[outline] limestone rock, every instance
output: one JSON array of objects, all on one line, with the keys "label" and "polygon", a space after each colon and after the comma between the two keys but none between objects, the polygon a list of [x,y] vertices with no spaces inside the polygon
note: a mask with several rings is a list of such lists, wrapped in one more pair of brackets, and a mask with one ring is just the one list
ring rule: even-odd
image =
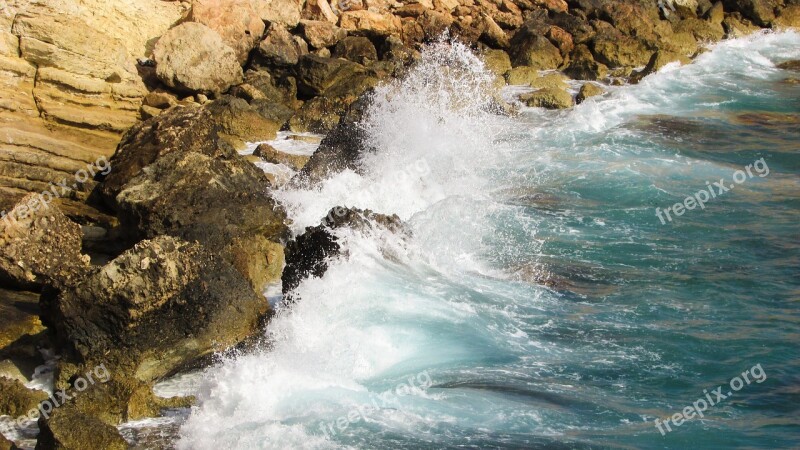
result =
[{"label": "limestone rock", "polygon": [[606,77],[608,73],[608,67],[603,64],[596,61],[586,45],[580,44],[576,48],[572,55],[570,65],[565,69],[565,73],[575,79],[596,80]]},{"label": "limestone rock", "polygon": [[48,398],[48,394],[44,391],[32,390],[25,387],[20,381],[9,379],[4,377],[0,377],[0,415],[8,415],[15,419],[22,416],[27,416],[29,411],[37,409],[40,403]]},{"label": "limestone rock", "polygon": [[531,80],[530,85],[533,88],[538,89],[549,88],[553,88],[566,91],[569,87],[566,82],[567,78],[563,75],[559,73],[551,73]]},{"label": "limestone rock", "polygon": [[40,432],[36,448],[38,450],[81,450],[89,448],[94,448],[108,450],[125,450],[129,447],[127,443],[114,426],[109,425],[96,418],[80,413],[75,413],[66,409],[57,409],[48,420],[41,418],[39,422]]},{"label": "limestone rock", "polygon": [[778,0],[723,0],[724,7],[728,11],[738,11],[746,18],[751,20],[757,25],[764,27],[768,27],[775,18],[775,9],[779,4]]},{"label": "limestone rock", "polygon": [[343,99],[320,96],[313,98],[305,103],[289,121],[289,127],[291,131],[298,132],[309,132],[326,134],[336,127],[340,123],[340,118],[347,110],[349,103]]},{"label": "limestone rock", "polygon": [[266,116],[258,109],[249,105],[245,100],[226,95],[206,106],[211,113],[215,122],[219,127],[219,136],[238,150],[244,149],[246,142],[264,141],[274,139],[285,121],[285,117],[275,116]]},{"label": "limestone rock", "polygon": [[270,26],[265,38],[259,45],[259,54],[266,59],[268,63],[278,66],[291,66],[296,64],[302,56],[308,53],[308,46],[302,38],[292,36],[282,25],[274,24]]},{"label": "limestone rock", "polygon": [[278,150],[268,144],[260,144],[256,149],[253,154],[263,159],[268,162],[275,164],[283,164],[297,171],[301,170],[304,165],[308,162],[310,156],[287,153]]},{"label": "limestone rock", "polygon": [[319,95],[325,93],[338,84],[344,83],[356,76],[366,74],[365,68],[359,64],[341,59],[325,58],[313,55],[305,55],[301,59],[297,69],[297,73],[298,89],[303,92],[309,95]]},{"label": "limestone rock", "polygon": [[511,52],[512,62],[514,66],[524,65],[543,70],[558,68],[564,61],[559,49],[555,46],[544,36],[540,33],[541,29],[538,27],[538,23],[534,21],[529,21],[521,28],[517,32],[511,42]]},{"label": "limestone rock", "polygon": [[290,28],[294,28],[298,23],[300,19],[303,4],[303,0],[252,0],[255,9],[258,15],[262,20],[271,24],[278,24]]},{"label": "limestone rock", "polygon": [[538,78],[538,69],[527,66],[519,66],[510,70],[506,75],[506,80],[509,85],[530,85],[534,80]]},{"label": "limestone rock", "polygon": [[235,51],[237,59],[240,65],[247,62],[250,51],[259,43],[264,33],[265,25],[253,7],[254,3],[252,0],[193,0],[189,20],[205,25],[219,34],[225,43]]},{"label": "limestone rock", "polygon": [[402,27],[400,19],[394,15],[388,14],[383,14],[366,10],[353,11],[349,10],[342,13],[339,19],[339,26],[350,32],[357,33],[361,33],[372,36],[380,36],[385,37],[394,34],[399,34]]},{"label": "limestone rock", "polygon": [[324,20],[334,24],[338,23],[338,16],[333,11],[328,0],[307,0],[304,7],[301,18],[309,20]]},{"label": "limestone rock", "polygon": [[71,283],[88,268],[88,258],[81,255],[82,237],[80,226],[70,221],[52,201],[52,193],[48,191],[48,195],[29,194],[10,210],[0,223],[0,281],[19,287],[34,288],[44,285],[62,286]]},{"label": "limestone rock", "polygon": [[343,58],[366,66],[374,62],[378,61],[378,56],[376,48],[367,37],[350,36],[341,40],[334,49],[333,56],[337,58]]},{"label": "limestone rock", "polygon": [[774,21],[773,25],[778,28],[791,28],[800,29],[800,4],[795,5],[790,5],[785,7],[780,13],[779,17]]},{"label": "limestone rock", "polygon": [[689,58],[682,55],[670,52],[660,50],[654,54],[644,69],[633,76],[631,81],[637,82],[648,75],[656,72],[668,64],[677,61],[683,64],[688,64],[692,62]]},{"label": "limestone rock", "polygon": [[502,50],[485,50],[482,55],[484,62],[487,68],[488,69],[495,74],[502,77],[511,69],[511,61],[508,53]]},{"label": "limestone rock", "polygon": [[243,74],[235,53],[215,31],[200,23],[186,22],[171,29],[160,38],[156,44],[153,55],[157,65],[156,70],[159,79],[171,88],[185,92],[218,93],[226,91],[231,85],[242,82]]}]

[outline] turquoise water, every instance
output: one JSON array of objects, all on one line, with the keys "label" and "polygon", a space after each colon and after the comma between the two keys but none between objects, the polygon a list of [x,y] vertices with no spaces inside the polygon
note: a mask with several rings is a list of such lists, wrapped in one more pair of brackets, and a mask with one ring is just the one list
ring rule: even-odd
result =
[{"label": "turquoise water", "polygon": [[[333,263],[324,278],[307,280],[299,289],[302,301],[277,315],[262,350],[232,357],[203,374],[197,393],[200,403],[182,427],[179,448],[345,448],[368,449],[469,448],[797,448],[800,442],[800,85],[784,81],[799,74],[775,69],[775,63],[800,58],[800,34],[766,34],[722,43],[687,67],[670,67],[635,86],[618,87],[565,113],[527,109],[512,119],[491,114],[485,91],[492,81],[472,54],[460,46],[436,45],[427,50],[423,63],[405,79],[379,89],[366,126],[377,153],[365,159],[365,173],[341,173],[314,190],[279,192],[294,221],[295,232],[319,221],[331,207],[341,204],[401,215],[414,232],[407,240],[386,233],[342,234],[349,254]],[[653,421],[667,419],[720,386],[724,395],[738,376],[741,390],[663,435]],[[721,180],[728,189],[663,224],[656,214]]]}]

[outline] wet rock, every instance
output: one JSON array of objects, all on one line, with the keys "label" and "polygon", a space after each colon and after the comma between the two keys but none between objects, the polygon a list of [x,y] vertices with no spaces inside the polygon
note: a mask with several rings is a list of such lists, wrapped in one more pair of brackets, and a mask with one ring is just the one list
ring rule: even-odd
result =
[{"label": "wet rock", "polygon": [[297,288],[304,279],[311,277],[322,277],[327,270],[329,260],[340,255],[341,248],[336,237],[331,231],[340,228],[349,228],[363,232],[378,227],[397,233],[406,233],[404,225],[397,215],[390,216],[353,208],[347,208],[337,207],[332,209],[320,225],[313,227],[307,227],[304,233],[288,243],[286,249],[286,265],[283,275],[283,292],[289,302],[297,299],[291,295],[293,290]]},{"label": "wet rock", "polygon": [[233,266],[198,244],[167,236],[141,242],[106,265],[95,270],[73,289],[63,292],[55,299],[43,300],[43,316],[65,349],[73,349],[76,356],[90,367],[102,363],[110,370],[133,374],[136,379],[147,382],[159,379],[213,352],[223,350],[245,339],[257,330],[268,309],[266,301]]},{"label": "wet rock", "polygon": [[346,112],[349,102],[344,99],[338,98],[331,98],[323,96],[319,96],[313,98],[305,103],[289,121],[289,127],[291,131],[298,132],[310,132],[324,134],[329,132],[339,124],[341,116]]},{"label": "wet rock", "polygon": [[795,5],[787,5],[780,13],[777,19],[773,22],[773,26],[777,28],[791,28],[800,29],[800,3]]},{"label": "wet rock", "polygon": [[275,164],[283,164],[298,172],[309,160],[310,156],[306,155],[293,154],[280,151],[268,144],[260,144],[256,149],[253,154],[263,159],[268,162]]},{"label": "wet rock", "polygon": [[246,63],[250,52],[260,42],[265,30],[265,25],[253,7],[255,3],[249,0],[193,0],[189,20],[203,24],[218,33],[225,43],[235,51],[237,59],[240,65]]},{"label": "wet rock", "polygon": [[567,78],[563,75],[558,73],[551,73],[534,79],[530,81],[530,86],[535,89],[552,88],[566,91],[569,87],[566,82]]},{"label": "wet rock", "polygon": [[573,106],[573,100],[571,95],[564,90],[552,87],[548,87],[520,96],[520,100],[530,107],[542,107],[548,109],[565,109]]},{"label": "wet rock", "polygon": [[347,37],[347,31],[327,21],[300,20],[300,27],[306,41],[313,47],[319,49],[334,46],[341,40]]},{"label": "wet rock", "polygon": [[636,83],[648,75],[655,73],[668,64],[674,62],[680,62],[681,65],[691,63],[691,59],[685,56],[679,54],[661,50],[655,52],[648,63],[642,71],[638,72],[631,77],[631,82]]},{"label": "wet rock", "polygon": [[351,83],[354,78],[363,78],[367,73],[365,68],[359,64],[346,60],[334,58],[325,58],[313,55],[306,55],[301,58],[299,65],[296,67],[297,73],[298,89],[305,94],[310,96],[326,94],[330,90],[337,86]]},{"label": "wet rock", "polygon": [[714,42],[720,40],[726,35],[723,27],[721,24],[717,24],[696,18],[688,18],[675,25],[674,29],[675,33],[689,33],[699,41],[702,42]]},{"label": "wet rock", "polygon": [[12,442],[7,439],[1,434],[0,435],[0,450],[18,450],[18,447]]},{"label": "wet rock", "polygon": [[377,50],[371,41],[367,37],[350,36],[346,37],[336,44],[333,54],[334,58],[342,58],[367,66],[379,60],[378,59]]},{"label": "wet rock", "polygon": [[777,64],[776,67],[783,70],[800,71],[800,60],[789,60],[791,61],[787,61]]},{"label": "wet rock", "polygon": [[81,450],[92,448],[107,450],[126,450],[129,446],[114,426],[109,425],[96,418],[80,413],[73,412],[67,409],[57,409],[47,421],[43,416],[39,421],[40,432],[37,443],[36,450]]},{"label": "wet rock", "polygon": [[570,65],[564,71],[566,74],[575,79],[592,80],[598,80],[604,78],[608,75],[608,67],[605,65],[596,61],[586,45],[578,45],[572,56]]},{"label": "wet rock", "polygon": [[511,42],[511,55],[512,63],[515,67],[523,65],[532,67],[543,70],[559,68],[564,61],[559,49],[548,40],[543,34],[543,30],[539,21],[533,20],[525,23],[517,32]]},{"label": "wet rock", "polygon": [[22,288],[37,289],[46,284],[56,286],[67,285],[80,278],[89,265],[89,257],[81,254],[82,244],[82,234],[80,226],[69,220],[52,201],[52,196],[29,194],[8,211],[0,222],[0,280],[5,284]]},{"label": "wet rock", "polygon": [[584,83],[578,93],[576,97],[576,104],[580,104],[587,99],[592,97],[601,95],[607,92],[603,88],[593,83]]},{"label": "wet rock", "polygon": [[775,18],[775,9],[778,5],[778,0],[724,0],[723,3],[726,10],[731,11],[738,11],[746,18],[753,21],[756,24],[762,27],[768,27]]},{"label": "wet rock", "polygon": [[308,47],[305,41],[301,38],[296,36],[292,36],[284,27],[278,24],[272,24],[269,28],[265,37],[258,47],[258,52],[269,64],[280,67],[286,67],[295,65],[303,55],[308,54]]},{"label": "wet rock", "polygon": [[42,356],[38,349],[50,346],[43,326],[39,318],[39,293],[0,289],[0,376],[21,381],[27,383],[35,371],[36,367],[44,363]]},{"label": "wet rock", "polygon": [[637,39],[623,34],[612,28],[609,30],[605,27],[605,32],[595,37],[591,43],[592,52],[596,60],[610,67],[636,67],[644,65],[649,61],[652,53],[643,42]]},{"label": "wet rock", "polygon": [[230,86],[241,82],[243,74],[234,50],[226,44],[218,34],[207,26],[197,23],[187,22],[170,29],[156,43],[153,55],[156,62],[156,72],[160,80],[169,87],[184,92],[218,93],[226,91]]},{"label": "wet rock", "polygon": [[760,30],[760,28],[744,18],[740,13],[736,12],[726,16],[722,24],[724,30],[727,36],[731,38],[735,38],[747,36]]},{"label": "wet rock", "polygon": [[510,70],[506,75],[506,80],[509,85],[529,85],[539,77],[539,71],[535,68],[527,66],[519,66]]}]

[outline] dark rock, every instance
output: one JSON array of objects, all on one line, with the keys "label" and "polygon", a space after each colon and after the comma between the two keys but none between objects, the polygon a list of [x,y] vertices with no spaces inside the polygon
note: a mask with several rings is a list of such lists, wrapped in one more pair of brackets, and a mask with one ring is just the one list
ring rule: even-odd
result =
[{"label": "dark rock", "polygon": [[510,53],[512,63],[515,67],[522,65],[544,70],[559,68],[564,61],[559,49],[544,36],[550,28],[537,18],[528,21],[519,29],[511,40]]},{"label": "dark rock", "polygon": [[787,70],[796,71],[800,71],[800,60],[789,60],[791,61],[787,61],[777,64],[776,67],[780,69]]},{"label": "dark rock", "polygon": [[343,58],[366,66],[378,60],[377,50],[371,41],[365,37],[351,36],[343,39],[337,43],[332,56],[339,58]]},{"label": "dark rock", "polygon": [[301,58],[296,70],[297,74],[298,88],[303,94],[311,96],[321,95],[326,93],[339,85],[347,83],[354,78],[359,77],[363,77],[367,75],[367,71],[362,65],[346,60],[335,58],[325,58],[314,55],[306,55]]},{"label": "dark rock", "polygon": [[243,99],[230,96],[223,96],[206,106],[218,127],[219,136],[237,149],[243,149],[246,142],[262,141],[274,139],[285,121],[282,117],[272,114],[272,109],[268,108],[258,109],[253,107]]},{"label": "dark rock", "polygon": [[141,242],[103,267],[96,269],[74,288],[63,292],[54,299],[42,297],[43,320],[54,332],[62,346],[88,367],[104,364],[112,371],[126,373],[139,380],[149,382],[166,376],[208,354],[226,349],[252,335],[259,327],[268,309],[267,301],[254,291],[243,275],[227,262],[196,243],[189,243],[173,237],[162,236]]},{"label": "dark rock", "polygon": [[82,450],[89,449],[116,450],[128,450],[128,444],[115,427],[105,423],[96,418],[64,408],[55,410],[50,419],[40,418],[39,423],[40,430],[36,450]]},{"label": "dark rock", "polygon": [[586,45],[581,44],[577,46],[572,55],[570,64],[564,71],[566,74],[575,79],[592,80],[596,80],[604,78],[608,75],[608,67],[603,64],[596,61]]},{"label": "dark rock", "polygon": [[778,0],[724,0],[723,3],[726,11],[735,11],[739,12],[746,18],[751,20],[756,24],[762,27],[768,27],[775,18],[775,10],[779,5]]},{"label": "dark rock", "polygon": [[553,87],[548,87],[520,96],[520,100],[527,104],[527,106],[534,107],[541,107],[549,109],[565,109],[573,106],[573,98],[567,91]]},{"label": "dark rock", "polygon": [[349,103],[344,99],[319,96],[313,98],[305,103],[289,121],[289,129],[295,132],[310,132],[324,134],[328,133],[338,125],[341,117],[347,110]]},{"label": "dark rock", "polygon": [[3,377],[0,377],[0,415],[7,415],[15,419],[23,416],[27,416],[30,411],[37,410],[40,403],[49,397],[45,391],[31,390],[25,387],[23,383],[18,380],[14,380]]},{"label": "dark rock", "polygon": [[286,249],[286,266],[282,277],[284,294],[289,302],[296,300],[292,295],[292,291],[297,288],[303,280],[309,277],[322,277],[327,270],[329,260],[340,255],[341,248],[336,237],[331,231],[340,228],[349,228],[359,231],[364,231],[372,229],[377,226],[395,233],[407,233],[401,220],[395,215],[389,216],[366,210],[351,208],[336,207],[332,209],[320,225],[313,227],[307,227],[304,233],[288,243]]},{"label": "dark rock", "polygon": [[588,98],[601,95],[605,93],[605,90],[601,87],[593,83],[584,83],[578,93],[576,97],[576,104],[580,104]]}]

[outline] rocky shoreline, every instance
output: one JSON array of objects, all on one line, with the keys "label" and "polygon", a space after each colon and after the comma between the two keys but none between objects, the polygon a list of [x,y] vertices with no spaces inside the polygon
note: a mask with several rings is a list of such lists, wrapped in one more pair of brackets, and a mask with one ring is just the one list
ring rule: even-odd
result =
[{"label": "rocky shoreline", "polygon": [[[323,275],[327,260],[341,251],[331,230],[345,226],[361,232],[376,226],[407,234],[399,217],[337,207],[318,225],[292,237],[286,212],[270,193],[283,185],[311,186],[333,173],[347,169],[359,170],[359,157],[368,150],[358,123],[368,104],[370,90],[384,80],[400,76],[419,58],[423,44],[448,36],[477,50],[496,79],[496,86],[521,85],[531,88],[518,101],[528,106],[563,110],[605,92],[602,86],[636,82],[672,62],[689,63],[708,43],[769,28],[800,27],[800,3],[796,0],[666,0],[662,1],[560,0],[255,0],[133,1],[65,0],[0,2],[0,174],[0,249],[0,450],[27,446],[35,437],[37,449],[129,448],[117,428],[123,422],[159,416],[164,408],[190,407],[193,398],[159,398],[152,385],[168,376],[207,365],[213,355],[260,338],[273,312],[263,292],[282,281],[285,302],[302,301],[291,293],[304,277]],[[264,143],[248,158],[239,154],[248,143],[274,140],[280,131],[326,135],[311,158],[285,153]],[[289,181],[263,172],[260,163],[281,164],[297,174]],[[568,91],[568,79],[583,80],[576,96]],[[53,392],[33,389],[51,377]],[[515,109],[498,98],[499,114]],[[33,434],[11,443],[21,428]]]}]

